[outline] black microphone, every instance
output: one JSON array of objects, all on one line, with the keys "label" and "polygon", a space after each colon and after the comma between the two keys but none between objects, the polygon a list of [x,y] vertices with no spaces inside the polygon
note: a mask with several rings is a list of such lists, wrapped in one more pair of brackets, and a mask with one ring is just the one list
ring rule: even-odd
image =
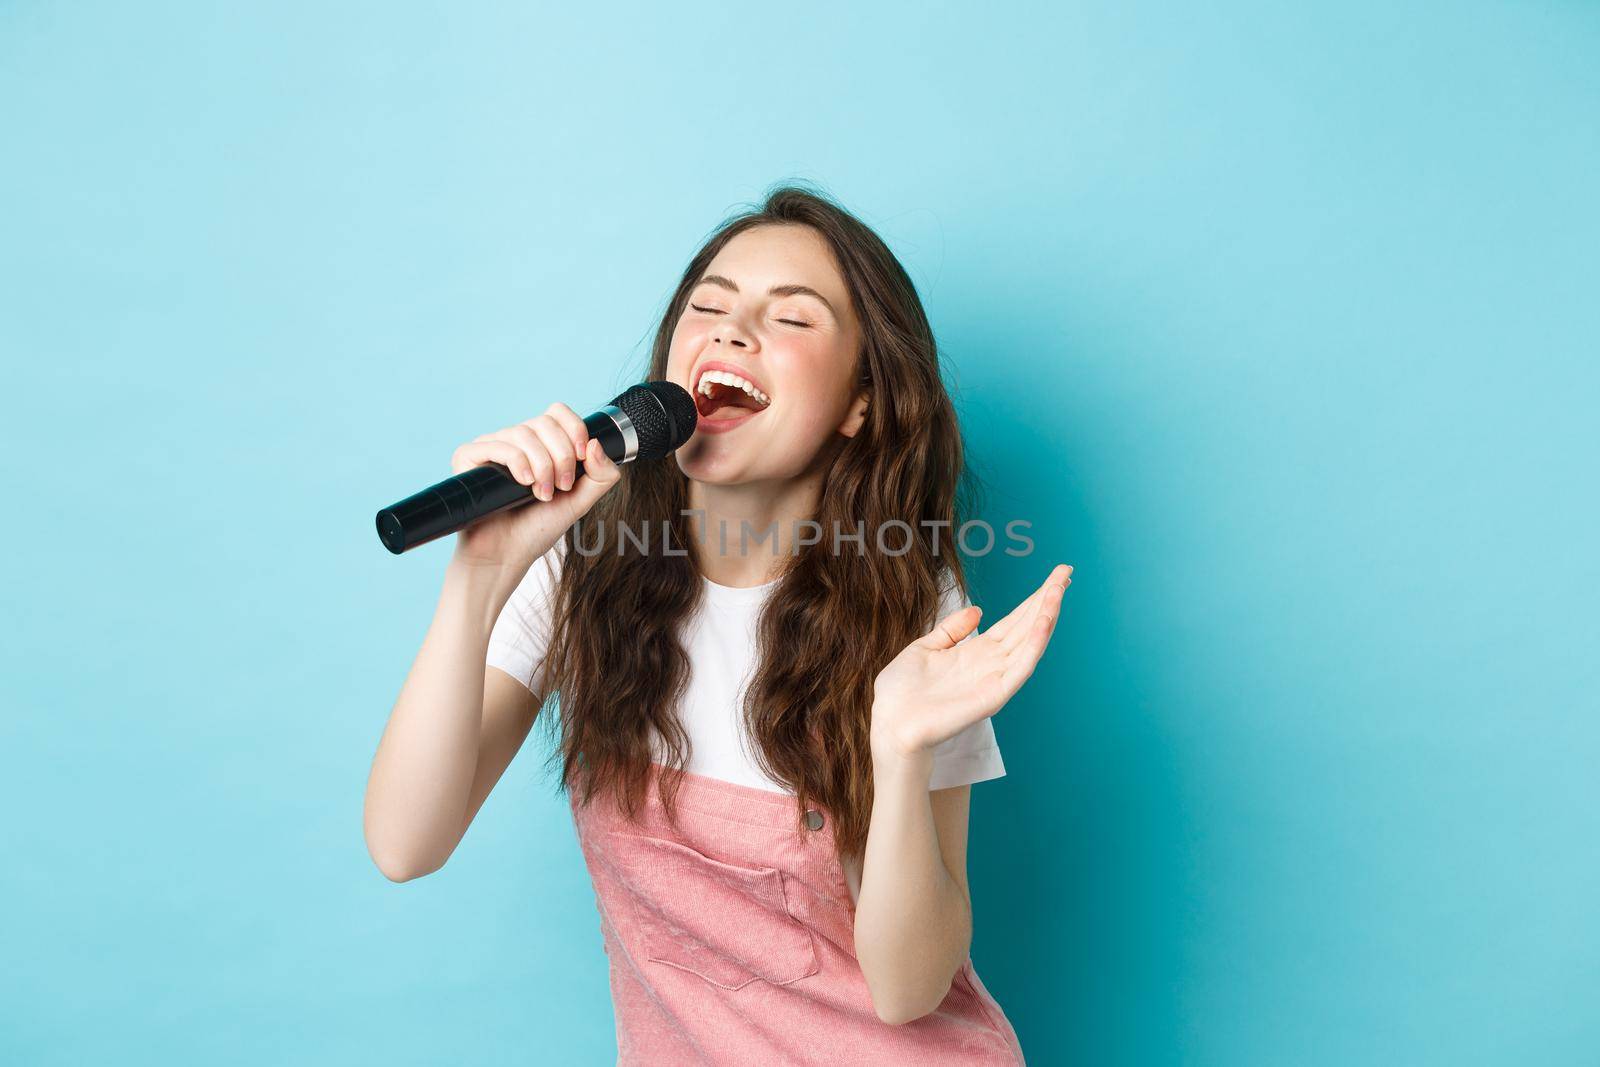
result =
[{"label": "black microphone", "polygon": [[[391,553],[398,554],[459,530],[490,515],[537,500],[530,487],[519,482],[506,466],[490,461],[453,476],[379,511],[376,516],[378,536]],[[606,455],[618,464],[638,460],[658,460],[685,444],[695,431],[699,411],[687,390],[668,381],[652,381],[632,386],[613,399],[610,404],[583,419],[590,436],[599,441]],[[582,460],[576,464],[575,477],[583,475]]]}]

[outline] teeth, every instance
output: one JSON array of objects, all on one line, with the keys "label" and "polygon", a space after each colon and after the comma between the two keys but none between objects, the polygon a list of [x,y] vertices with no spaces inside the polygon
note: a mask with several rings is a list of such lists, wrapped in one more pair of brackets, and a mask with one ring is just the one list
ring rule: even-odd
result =
[{"label": "teeth", "polygon": [[765,406],[770,405],[770,398],[752,383],[738,375],[720,370],[710,370],[703,373],[700,378],[697,391],[707,396],[711,395],[711,384],[715,383],[739,388]]}]

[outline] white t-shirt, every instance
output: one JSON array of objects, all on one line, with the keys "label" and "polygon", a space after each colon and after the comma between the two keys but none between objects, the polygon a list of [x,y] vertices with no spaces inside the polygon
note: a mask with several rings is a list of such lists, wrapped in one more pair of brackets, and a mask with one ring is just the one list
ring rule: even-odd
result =
[{"label": "white t-shirt", "polygon": [[[757,629],[761,605],[778,582],[742,588],[724,586],[702,578],[706,592],[702,605],[684,631],[683,640],[692,667],[679,718],[692,743],[687,771],[752,787],[789,794],[793,791],[765,775],[749,752],[740,709],[745,687],[754,671]],[[530,688],[547,649],[550,629],[550,600],[566,550],[565,541],[561,541],[531,566],[496,620],[491,633],[486,661]],[[994,779],[1006,774],[990,718],[983,718],[934,748],[930,790]],[[941,601],[939,619],[971,602],[950,586]],[[664,762],[659,744],[656,758]]]}]

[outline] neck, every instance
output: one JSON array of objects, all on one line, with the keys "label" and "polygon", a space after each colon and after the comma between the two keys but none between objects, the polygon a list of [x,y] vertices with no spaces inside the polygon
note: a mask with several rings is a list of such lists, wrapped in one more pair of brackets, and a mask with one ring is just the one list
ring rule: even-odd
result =
[{"label": "neck", "polygon": [[[812,472],[795,479],[723,485],[689,481],[689,507],[704,514],[693,516],[696,532],[702,534],[698,555],[703,576],[718,584],[739,588],[763,584],[778,577],[793,552],[801,521],[815,518],[821,494],[821,475]],[[816,537],[815,531],[807,531],[807,537]]]}]

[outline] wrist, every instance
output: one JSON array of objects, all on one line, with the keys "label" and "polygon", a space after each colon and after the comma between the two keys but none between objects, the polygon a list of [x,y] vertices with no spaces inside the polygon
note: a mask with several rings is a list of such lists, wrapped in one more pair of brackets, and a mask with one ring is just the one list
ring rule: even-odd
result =
[{"label": "wrist", "polygon": [[504,568],[466,563],[453,559],[447,565],[440,597],[441,605],[459,616],[472,620],[487,633],[515,589],[519,579]]},{"label": "wrist", "polygon": [[870,740],[870,747],[875,776],[881,780],[885,778],[926,778],[931,775],[933,756],[932,749],[905,744],[888,730],[873,731]]},{"label": "wrist", "polygon": [[873,784],[875,803],[892,803],[894,798],[912,798],[924,796],[929,789],[932,775],[933,763],[931,749],[911,756],[873,754]]}]

